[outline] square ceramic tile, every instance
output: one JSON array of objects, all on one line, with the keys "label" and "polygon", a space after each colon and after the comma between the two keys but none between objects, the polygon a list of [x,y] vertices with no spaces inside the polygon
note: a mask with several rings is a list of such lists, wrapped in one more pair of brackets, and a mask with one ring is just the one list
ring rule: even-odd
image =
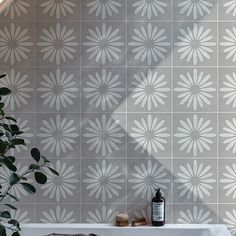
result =
[{"label": "square ceramic tile", "polygon": [[36,0],[37,4],[36,3],[37,21],[59,21],[63,22],[68,21],[70,22],[75,21],[79,21],[81,16],[80,12],[81,0],[58,1],[39,0]]},{"label": "square ceramic tile", "polygon": [[121,159],[125,158],[126,146],[126,129],[125,131],[126,123],[126,118],[125,114],[121,113],[117,113],[115,118],[113,114],[107,113],[92,114],[90,113],[83,113],[81,122],[82,126],[82,140],[81,142],[82,158],[91,158],[95,159],[106,158],[110,158],[114,159],[121,158]]},{"label": "square ceramic tile", "polygon": [[46,22],[42,23],[41,21],[36,24],[37,36],[37,45],[36,49],[37,59],[36,66],[56,66],[65,67],[63,66],[78,67],[80,64],[80,25],[76,22],[64,23],[66,22]]},{"label": "square ceramic tile", "polygon": [[66,224],[75,223],[80,223],[80,205],[78,204],[67,204],[63,203],[63,204],[58,203],[52,204],[37,204],[36,207],[36,222],[43,223],[49,223],[53,224],[58,223]]},{"label": "square ceramic tile", "polygon": [[235,175],[236,169],[236,161],[232,159],[225,159],[219,161],[218,179],[219,183],[219,202],[222,203],[235,203],[236,195],[235,183],[236,183]]},{"label": "square ceramic tile", "polygon": [[81,173],[82,178],[81,182],[82,204],[89,203],[100,203],[104,204],[109,203],[117,203],[124,204],[126,201],[126,160],[103,160],[85,159],[87,160],[82,160]]},{"label": "square ceramic tile", "polygon": [[219,20],[222,21],[235,21],[236,12],[235,8],[236,10],[235,2],[230,0],[218,0],[218,4]]},{"label": "square ceramic tile", "polygon": [[45,112],[50,113],[61,112],[65,113],[70,112],[80,113],[80,68],[64,68],[60,69],[52,68],[41,68],[37,70],[36,91],[36,112]]},{"label": "square ceramic tile", "polygon": [[170,187],[172,178],[171,169],[171,160],[151,160],[145,159],[143,160],[135,159],[133,160],[128,160],[127,167],[127,174],[128,172],[127,181],[127,202],[135,204],[136,202],[143,203],[150,203],[152,199],[155,195],[155,190],[159,188],[162,190],[167,203],[172,202],[171,189]]},{"label": "square ceramic tile", "polygon": [[174,204],[173,207],[173,211],[174,217],[173,215],[174,222],[172,223],[179,224],[217,224],[217,205],[215,204],[194,204],[190,203],[192,204]]},{"label": "square ceramic tile", "polygon": [[219,111],[222,112],[231,112],[235,109],[236,105],[236,99],[234,93],[235,95],[236,87],[236,71],[234,68],[222,67],[220,68],[219,69],[219,101],[218,99],[219,105]]},{"label": "square ceramic tile", "polygon": [[24,68],[16,67],[12,68],[0,68],[1,74],[7,73],[6,77],[1,79],[0,82],[0,86],[9,88],[11,90],[11,94],[8,95],[3,98],[3,100],[5,103],[5,111],[8,113],[18,112],[23,113],[32,113],[34,112],[35,104],[34,105],[35,98],[34,93],[35,81],[34,68]]},{"label": "square ceramic tile", "polygon": [[182,67],[178,68],[174,68],[173,75],[174,73],[173,82],[173,108],[175,112],[217,112],[217,68],[204,68],[200,67],[196,68],[197,67],[189,68]]},{"label": "square ceramic tile", "polygon": [[[127,205],[127,209],[129,216],[133,219],[135,219],[146,218],[146,219],[148,222],[148,224],[151,224],[151,203],[145,204],[135,203],[137,204],[129,204]],[[170,223],[171,222],[172,214],[172,205],[170,204],[166,204],[165,209],[165,218],[166,224]]]},{"label": "square ceramic tile", "polygon": [[80,139],[80,119],[79,114],[75,113],[60,114],[58,113],[53,114],[47,113],[36,113],[36,142],[38,146],[43,153],[47,156],[53,159],[62,158],[66,159],[73,158],[80,159],[80,147],[79,143]]},{"label": "square ceramic tile", "polygon": [[234,204],[220,204],[219,207],[219,211],[218,216],[220,225],[221,224],[225,224],[228,228],[232,235],[235,235],[236,226],[235,225],[236,209],[236,205]]},{"label": "square ceramic tile", "polygon": [[125,65],[126,59],[126,25],[122,24],[122,22],[82,22],[82,66],[120,66]]},{"label": "square ceramic tile", "polygon": [[128,31],[127,40],[127,47],[128,45],[127,56],[128,54],[127,62],[129,66],[169,66],[171,63],[171,24],[167,22],[168,23],[158,22],[128,22],[127,27],[127,33]]},{"label": "square ceramic tile", "polygon": [[128,143],[128,147],[127,152],[128,158],[138,158],[142,159],[145,157],[154,158],[158,159],[163,157],[168,158],[171,154],[171,113],[128,113],[127,119]]},{"label": "square ceramic tile", "polygon": [[206,159],[202,160],[200,159],[190,160],[182,159],[174,160],[173,173],[174,177],[173,186],[174,184],[173,193],[173,203],[181,203],[185,204],[189,203],[193,204],[198,203],[206,204],[204,203],[217,203],[217,198],[216,198],[218,190],[217,187],[217,160]]},{"label": "square ceramic tile", "polygon": [[174,157],[191,159],[196,158],[202,159],[209,158],[215,158],[217,155],[217,148],[216,150],[217,142],[217,113],[175,113],[173,116],[173,127],[174,125],[173,132],[174,139],[173,148],[173,152]]},{"label": "square ceramic tile", "polygon": [[81,7],[82,11],[81,19],[84,21],[92,21],[96,22],[97,21],[101,21],[105,22],[105,21],[109,22],[116,21],[121,21],[125,20],[126,16],[126,1],[122,0],[110,1],[106,2],[102,1],[86,0],[80,0]]},{"label": "square ceramic tile", "polygon": [[219,114],[219,132],[218,137],[219,135],[219,141],[218,145],[219,153],[220,158],[224,159],[225,157],[227,160],[227,157],[231,158],[235,158],[236,147],[235,144],[235,136],[236,118],[235,113],[223,113]]},{"label": "square ceramic tile", "polygon": [[[29,193],[19,184],[13,186],[12,187],[9,192],[11,195],[15,196],[15,197],[20,200],[16,203],[21,204],[26,203],[33,204],[34,202],[34,195],[33,195]],[[28,178],[28,183],[35,185],[34,184],[34,178],[33,176],[29,174],[25,175],[25,174],[29,169],[29,165],[33,163],[34,163],[33,159],[17,159],[15,163],[15,165],[17,169],[16,173],[21,176],[24,175]],[[9,177],[11,176],[12,172],[6,167],[4,166],[0,168],[0,177],[1,175],[0,183],[2,187],[2,192],[5,192],[6,190],[9,186]],[[7,203],[15,203],[17,202],[13,199],[9,197],[8,197],[2,202]]]},{"label": "square ceramic tile", "polygon": [[8,21],[24,22],[33,22],[35,18],[36,13],[35,12],[35,5],[37,0],[25,0],[23,1],[14,1],[9,5],[6,8],[0,15],[0,20],[1,22]]},{"label": "square ceramic tile", "polygon": [[133,21],[164,21],[168,21],[172,19],[171,13],[172,5],[172,1],[164,0],[166,1],[159,1],[153,2],[134,0],[128,0],[127,3],[127,12],[128,20]]},{"label": "square ceramic tile", "polygon": [[114,68],[108,67],[110,68],[82,68],[81,90],[82,96],[81,95],[82,111],[84,113],[113,112],[118,108],[120,112],[126,112],[126,106],[120,106],[126,99],[126,68],[124,67],[118,68],[114,67]]},{"label": "square ceramic tile", "polygon": [[174,29],[179,29],[174,35],[174,39],[173,60],[174,66],[217,66],[217,26],[215,23],[205,22],[197,23],[190,21],[189,22],[185,21],[184,23],[174,23]]},{"label": "square ceramic tile", "polygon": [[129,67],[128,70],[127,80],[128,84],[127,99],[127,108],[128,112],[171,112],[171,72],[170,68],[156,67]]},{"label": "square ceramic tile", "polygon": [[117,214],[126,212],[126,208],[125,204],[116,204],[110,203],[112,204],[83,204],[81,210],[81,214],[82,220],[81,218],[81,223],[93,223],[98,224],[96,223],[111,224],[115,224],[116,216]]},{"label": "square ceramic tile", "polygon": [[186,21],[190,20],[198,22],[201,21],[216,21],[217,19],[217,5],[218,5],[217,1],[213,1],[197,2],[192,2],[194,1],[189,2],[184,0],[174,0],[173,3],[173,19],[176,20],[182,21]]},{"label": "square ceramic tile", "polygon": [[80,161],[73,159],[69,160],[60,159],[56,160],[51,160],[51,167],[55,169],[59,174],[59,176],[54,175],[50,170],[45,167],[44,171],[48,179],[47,183],[43,185],[37,184],[36,201],[37,203],[48,204],[46,203],[52,204],[50,203],[63,204],[70,203],[70,204],[74,203],[76,204],[80,202],[80,187],[81,183],[80,174]]},{"label": "square ceramic tile", "polygon": [[34,48],[35,42],[35,26],[33,23],[25,22],[0,22],[0,42],[1,40],[0,54],[1,66],[9,66],[14,67],[19,66],[30,67],[34,65],[35,61],[35,52]]},{"label": "square ceramic tile", "polygon": [[234,49],[236,43],[235,42],[236,30],[235,26],[235,22],[226,22],[228,23],[219,22],[218,38],[219,42],[219,51],[218,55],[219,59],[219,66],[235,66],[236,57],[236,53]]}]

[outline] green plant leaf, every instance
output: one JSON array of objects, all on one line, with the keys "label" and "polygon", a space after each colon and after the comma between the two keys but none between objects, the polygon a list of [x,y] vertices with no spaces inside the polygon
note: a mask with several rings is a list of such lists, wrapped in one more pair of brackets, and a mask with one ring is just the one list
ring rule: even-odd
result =
[{"label": "green plant leaf", "polygon": [[15,157],[13,156],[7,156],[6,159],[10,161],[12,163],[16,162],[15,161]]},{"label": "green plant leaf", "polygon": [[7,194],[7,195],[16,201],[19,201],[19,199],[15,196],[11,194],[9,192],[5,194]]},{"label": "green plant leaf", "polygon": [[12,142],[13,145],[24,145],[25,147],[25,143],[24,139],[14,139]]},{"label": "green plant leaf", "polygon": [[4,226],[0,224],[0,235],[3,236],[8,236],[6,234],[6,230]]},{"label": "green plant leaf", "polygon": [[10,219],[11,217],[10,213],[8,211],[4,211],[0,213],[0,217],[5,218],[6,218]]},{"label": "green plant leaf", "polygon": [[14,206],[10,204],[2,204],[13,210],[17,210],[18,209]]},{"label": "green plant leaf", "polygon": [[0,96],[5,96],[10,94],[11,92],[11,90],[6,87],[2,87],[1,89],[0,87]]},{"label": "green plant leaf", "polygon": [[18,183],[20,180],[19,176],[15,173],[12,173],[10,176],[10,185],[14,185]]},{"label": "green plant leaf", "polygon": [[12,225],[17,227],[19,230],[19,226],[20,226],[18,221],[14,219],[12,219],[7,222]]},{"label": "green plant leaf", "polygon": [[54,174],[54,175],[59,176],[59,173],[57,171],[50,167],[47,168]]},{"label": "green plant leaf", "polygon": [[34,186],[30,184],[25,182],[22,182],[18,184],[21,184],[22,186],[28,193],[33,194],[37,191],[36,190]]},{"label": "green plant leaf", "polygon": [[34,173],[34,176],[37,183],[41,184],[45,184],[47,181],[47,177],[44,173],[40,172],[38,172],[38,171]]},{"label": "green plant leaf", "polygon": [[6,158],[5,159],[4,157],[3,162],[8,169],[14,172],[18,171],[17,170],[16,166],[10,161]]},{"label": "green plant leaf", "polygon": [[0,79],[6,77],[7,74],[5,73],[0,75]]},{"label": "green plant leaf", "polygon": [[12,121],[16,123],[17,121],[14,117],[8,116],[6,116],[5,119]]},{"label": "green plant leaf", "polygon": [[41,155],[39,149],[37,148],[33,148],[31,151],[31,155],[33,159],[37,162],[41,161],[40,160]]},{"label": "green plant leaf", "polygon": [[19,232],[15,232],[11,235],[14,236],[20,236]]}]

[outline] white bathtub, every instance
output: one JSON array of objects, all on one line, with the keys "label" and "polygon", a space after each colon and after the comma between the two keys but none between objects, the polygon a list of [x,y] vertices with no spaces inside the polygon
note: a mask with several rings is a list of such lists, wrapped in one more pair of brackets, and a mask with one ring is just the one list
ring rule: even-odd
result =
[{"label": "white bathtub", "polygon": [[27,224],[23,224],[22,229],[21,236],[43,236],[52,233],[57,233],[74,234],[83,233],[87,234],[92,233],[96,234],[100,236],[231,236],[227,229],[225,225],[182,225],[170,224],[163,227],[153,227],[149,226],[139,227],[130,227],[120,228],[109,225],[101,224]]}]

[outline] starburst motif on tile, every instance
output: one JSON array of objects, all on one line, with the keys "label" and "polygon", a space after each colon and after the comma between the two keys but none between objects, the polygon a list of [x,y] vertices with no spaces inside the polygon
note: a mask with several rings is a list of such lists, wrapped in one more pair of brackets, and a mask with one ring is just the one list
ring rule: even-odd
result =
[{"label": "starburst motif on tile", "polygon": [[158,117],[153,117],[150,113],[147,118],[148,119],[141,118],[140,122],[139,120],[134,120],[134,124],[136,125],[131,127],[132,131],[130,135],[133,139],[133,143],[136,143],[135,150],[136,151],[140,149],[141,149],[141,153],[144,153],[144,151],[147,151],[149,155],[155,154],[159,152],[160,151],[164,151],[165,149],[165,145],[169,142],[167,142],[166,138],[170,137],[170,133],[167,133],[167,128],[168,127],[164,126],[166,122],[167,121],[158,119]]},{"label": "starburst motif on tile", "polygon": [[222,174],[223,176],[220,180],[220,182],[224,185],[223,188],[225,191],[226,189],[226,197],[227,197],[232,195],[232,199],[236,199],[236,163],[235,165],[233,162],[232,167],[227,165],[225,166],[225,170]]},{"label": "starburst motif on tile", "polygon": [[132,81],[132,85],[135,86],[129,90],[132,92],[131,97],[135,99],[135,101],[134,105],[140,105],[141,107],[142,108],[147,107],[148,111],[151,111],[154,107],[156,108],[161,105],[165,106],[165,101],[168,97],[168,93],[170,90],[170,88],[166,87],[167,83],[165,74],[163,74],[159,75],[158,72],[153,72],[150,68],[147,73],[147,76],[145,73],[141,72],[140,74],[136,74],[134,75],[135,81]]},{"label": "starburst motif on tile", "polygon": [[51,165],[59,174],[59,176],[56,176],[47,168],[44,169],[45,173],[46,174],[48,179],[47,183],[42,186],[41,185],[41,190],[43,190],[43,195],[44,197],[49,196],[50,199],[53,199],[57,201],[55,202],[60,202],[62,198],[65,199],[69,198],[74,196],[74,191],[76,190],[77,186],[76,186],[80,179],[76,178],[76,172],[79,170],[76,170],[74,165],[70,165],[70,166],[65,162],[58,160],[57,159],[55,166]]},{"label": "starburst motif on tile", "polygon": [[175,181],[178,185],[177,189],[180,190],[180,197],[186,196],[188,200],[192,197],[193,201],[195,202],[199,199],[203,200],[205,196],[210,197],[211,195],[211,191],[213,190],[213,186],[212,186],[216,181],[213,177],[212,179],[213,174],[214,173],[210,172],[211,166],[206,164],[202,162],[200,163],[196,160],[194,160],[192,165],[189,163],[186,164],[186,166],[181,165],[179,166],[180,172],[177,173],[177,177]]},{"label": "starburst motif on tile", "polygon": [[49,121],[45,120],[42,121],[42,125],[40,128],[41,133],[36,134],[40,139],[41,137],[41,143],[43,146],[43,150],[49,150],[50,154],[55,152],[58,157],[61,153],[61,150],[64,154],[65,153],[69,151],[73,151],[74,149],[73,145],[76,143],[76,139],[79,135],[77,131],[76,133],[76,127],[72,124],[74,124],[74,120],[68,120],[67,118],[63,118],[58,114],[57,114],[55,119],[51,118],[50,117]]},{"label": "starburst motif on tile", "polygon": [[182,211],[181,210],[179,214],[182,217],[177,219],[178,223],[187,224],[208,224],[212,222],[213,220],[211,217],[211,213],[210,211],[206,211],[203,209],[195,205],[194,204],[193,208],[189,209],[186,210],[186,212]]},{"label": "starburst motif on tile", "polygon": [[188,71],[186,76],[182,74],[180,75],[180,79],[177,83],[179,87],[175,88],[174,91],[178,93],[179,93],[178,97],[181,101],[180,100],[180,105],[184,105],[188,108],[192,107],[195,112],[199,107],[199,105],[202,109],[205,105],[209,105],[211,104],[210,99],[214,98],[213,97],[212,93],[216,91],[216,89],[212,87],[211,87],[213,83],[211,80],[211,75],[209,74],[205,75],[203,72],[199,72],[196,68],[191,75]]},{"label": "starburst motif on tile", "polygon": [[226,14],[228,14],[232,13],[233,16],[236,16],[236,0],[232,0],[225,2],[223,6],[226,8]]},{"label": "starburst motif on tile", "polygon": [[68,13],[69,14],[73,14],[74,13],[73,9],[74,7],[75,9],[76,5],[73,1],[69,0],[59,0],[61,1],[55,0],[46,0],[39,5],[43,8],[44,8],[43,13],[44,14],[48,14],[51,16],[56,16],[56,19],[59,20],[62,16],[66,17]]},{"label": "starburst motif on tile", "polygon": [[220,135],[224,140],[223,142],[226,146],[226,150],[227,152],[231,150],[234,155],[236,152],[236,118],[233,118],[232,121],[226,120],[225,121],[226,126],[223,127],[223,129],[225,132],[220,134]]},{"label": "starburst motif on tile", "polygon": [[40,87],[36,90],[42,93],[41,97],[44,101],[43,100],[43,105],[49,105],[50,108],[56,107],[56,111],[60,111],[62,107],[65,108],[69,105],[71,106],[74,104],[73,100],[75,99],[77,94],[79,90],[76,86],[76,83],[74,79],[74,75],[73,74],[69,74],[69,75],[65,72],[63,72],[59,69],[57,69],[55,73],[51,72],[50,73],[49,75],[43,75],[44,81],[40,82],[41,87]]},{"label": "starburst motif on tile", "polygon": [[77,219],[73,218],[74,214],[74,211],[69,211],[65,208],[62,208],[58,205],[57,205],[55,210],[51,209],[48,210],[50,211],[43,211],[42,213],[44,218],[41,218],[40,221],[44,223],[54,223],[52,224],[59,223],[75,223]]},{"label": "starburst motif on tile", "polygon": [[180,120],[180,125],[182,125],[176,128],[180,132],[173,135],[178,138],[178,142],[176,143],[180,144],[180,151],[184,151],[185,149],[188,155],[191,151],[195,157],[196,155],[197,157],[199,150],[201,154],[203,154],[205,150],[210,151],[211,149],[210,145],[214,143],[212,139],[217,135],[211,131],[213,131],[213,127],[210,126],[211,122],[211,120],[207,120],[205,121],[203,117],[198,117],[195,113],[191,121],[190,117],[185,120],[187,121]]},{"label": "starburst motif on tile", "polygon": [[4,97],[3,98],[3,102],[4,100],[6,106],[10,108],[11,111],[13,111],[17,108],[21,108],[23,111],[24,106],[27,106],[31,97],[33,90],[32,86],[30,80],[29,82],[28,74],[21,74],[21,72],[17,72],[15,69],[11,69],[9,75],[4,78],[3,77],[0,81],[0,86],[9,88],[12,92],[8,95]]},{"label": "starburst motif on tile", "polygon": [[119,74],[113,74],[112,72],[105,69],[102,69],[101,73],[96,72],[95,75],[89,74],[88,77],[89,80],[86,82],[86,86],[83,90],[86,94],[86,98],[90,99],[89,101],[89,105],[90,105],[94,104],[96,108],[101,107],[103,112],[104,111],[105,111],[107,107],[111,108],[116,105],[116,107],[119,103],[120,98],[121,100],[121,93],[125,91],[125,88],[122,87],[122,82],[121,82]]},{"label": "starburst motif on tile", "polygon": [[206,14],[210,14],[211,13],[210,9],[213,7],[212,0],[183,0],[182,2],[178,3],[178,5],[177,6],[181,8],[180,13],[182,14],[186,13],[187,16],[191,16],[192,15],[194,20],[198,19],[200,15],[200,17],[202,17]]},{"label": "starburst motif on tile", "polygon": [[20,26],[17,27],[14,23],[11,23],[9,27],[5,26],[1,31],[0,29],[0,59],[4,59],[4,63],[9,61],[12,66],[17,62],[21,63],[23,59],[24,60],[27,60],[29,55],[31,51],[31,47],[33,46],[33,43],[29,41],[31,37],[28,34],[28,29],[24,29]]},{"label": "starburst motif on tile", "polygon": [[88,47],[86,51],[89,55],[89,60],[95,59],[96,63],[101,62],[103,66],[104,65],[108,62],[114,62],[114,60],[119,60],[122,51],[121,49],[124,44],[121,40],[121,36],[119,34],[119,28],[115,29],[114,30],[112,26],[107,26],[104,22],[101,27],[102,28],[96,27],[94,31],[94,29],[88,29],[89,35],[85,37],[88,41],[83,43],[84,46]]},{"label": "starburst motif on tile", "polygon": [[107,155],[109,153],[113,153],[113,151],[119,151],[119,147],[122,143],[121,138],[123,138],[125,135],[122,131],[121,127],[119,125],[119,120],[114,121],[111,117],[107,118],[105,114],[103,114],[101,119],[97,118],[93,121],[89,120],[88,121],[89,126],[86,127],[87,132],[83,134],[84,137],[88,139],[87,142],[90,146],[89,147],[89,151],[95,149],[95,152],[98,153],[100,152],[103,157]]},{"label": "starburst motif on tile", "polygon": [[152,19],[152,15],[157,16],[161,13],[161,14],[165,14],[165,9],[168,6],[166,2],[158,0],[150,0],[152,1],[146,0],[138,0],[132,4],[132,8],[133,6],[135,9],[134,13],[136,14],[140,14],[142,17],[146,15],[149,20]]},{"label": "starburst motif on tile", "polygon": [[75,40],[77,40],[75,35],[72,33],[74,33],[74,29],[68,29],[68,27],[64,26],[63,26],[59,23],[57,23],[55,27],[51,26],[47,29],[42,30],[43,34],[39,37],[42,41],[37,43],[38,46],[42,48],[40,51],[43,55],[43,60],[44,60],[48,59],[51,63],[55,61],[57,65],[61,65],[62,62],[66,62],[68,59],[73,60],[74,58],[74,54],[77,52],[76,47],[80,44]]},{"label": "starburst motif on tile", "polygon": [[[12,173],[6,166],[0,168],[0,185],[2,186],[1,191],[2,192],[4,193],[8,188],[10,184],[9,181],[9,179]],[[13,185],[9,191],[9,193],[13,195],[19,199],[21,199],[28,196],[28,192],[19,184],[15,185]],[[16,166],[17,169],[16,174],[18,174],[20,176],[26,173],[28,170],[29,169],[27,165],[23,165],[19,163]],[[28,181],[30,183],[34,182],[29,178]],[[25,175],[26,178],[29,177],[29,173]],[[15,201],[11,198],[10,199],[11,201]]]},{"label": "starburst motif on tile", "polygon": [[225,75],[226,81],[223,82],[223,85],[226,87],[220,88],[220,91],[224,93],[223,98],[227,99],[226,100],[225,105],[231,105],[233,109],[234,108],[236,107],[236,74],[234,71],[231,77],[229,74],[227,74]]},{"label": "starburst motif on tile", "polygon": [[86,188],[89,192],[89,197],[93,196],[97,199],[101,199],[103,203],[104,202],[108,199],[112,199],[114,196],[119,197],[122,188],[121,184],[125,182],[125,181],[122,175],[121,170],[119,165],[115,163],[110,163],[109,161],[103,160],[102,160],[101,164],[89,165],[88,166],[88,170],[89,170],[86,174],[87,179],[86,177],[83,181],[86,185],[87,184]]},{"label": "starburst motif on tile", "polygon": [[167,176],[166,168],[162,165],[158,165],[158,163],[150,160],[148,160],[146,165],[143,163],[134,166],[135,172],[131,172],[132,178],[127,181],[132,184],[132,188],[135,192],[134,195],[135,197],[140,196],[141,199],[147,199],[149,202],[155,194],[156,189],[159,188],[163,189],[167,189],[167,185],[170,181],[170,180]]},{"label": "starburst motif on tile", "polygon": [[89,8],[89,12],[87,13],[91,14],[95,13],[96,17],[101,16],[104,21],[108,16],[111,17],[112,17],[114,13],[117,14],[119,14],[120,11],[119,10],[122,6],[122,5],[119,1],[115,0],[105,0],[107,1],[101,0],[89,0],[87,4],[85,5]]},{"label": "starburst motif on tile", "polygon": [[236,62],[236,27],[232,27],[232,30],[228,29],[225,29],[225,31],[227,35],[224,35],[223,38],[226,41],[221,42],[220,45],[225,48],[224,49],[223,51],[226,55],[226,60],[232,59],[232,62]]},{"label": "starburst motif on tile", "polygon": [[236,234],[236,210],[234,209],[230,212],[231,211],[226,211],[225,214],[227,218],[223,218],[224,223],[226,224],[229,230],[233,236],[235,236]]},{"label": "starburst motif on tile", "polygon": [[132,37],[132,41],[127,44],[133,48],[131,52],[135,54],[134,58],[135,60],[139,60],[143,63],[146,59],[148,65],[150,65],[154,62],[156,63],[160,61],[160,60],[164,60],[168,51],[168,46],[169,48],[170,44],[167,40],[167,36],[165,34],[165,29],[160,29],[156,26],[153,27],[151,23],[148,23],[147,27],[141,26],[140,29],[134,29],[135,36],[134,34]]},{"label": "starburst motif on tile", "polygon": [[13,0],[13,2],[7,6],[5,10],[4,11],[4,16],[8,16],[9,15],[11,20],[14,20],[16,16],[20,17],[21,16],[24,14],[27,15],[28,13],[28,8],[30,8],[31,7],[30,0]]},{"label": "starburst motif on tile", "polygon": [[95,211],[90,211],[88,212],[89,218],[88,218],[85,220],[89,223],[97,224],[95,223],[105,223],[109,224],[114,223],[116,215],[118,214],[118,211],[115,211],[111,208],[107,208],[107,207],[103,205],[101,209],[95,209]]},{"label": "starburst motif on tile", "polygon": [[195,22],[193,28],[187,27],[187,30],[180,29],[181,36],[177,37],[179,41],[180,42],[175,42],[175,46],[177,46],[177,51],[180,55],[180,60],[186,59],[188,63],[192,61],[194,65],[197,65],[199,61],[204,63],[205,59],[209,60],[211,59],[211,54],[215,51],[211,48],[216,45],[216,43],[212,41],[213,37],[214,36],[208,35],[212,32],[210,28],[206,29],[202,26],[198,26]]}]

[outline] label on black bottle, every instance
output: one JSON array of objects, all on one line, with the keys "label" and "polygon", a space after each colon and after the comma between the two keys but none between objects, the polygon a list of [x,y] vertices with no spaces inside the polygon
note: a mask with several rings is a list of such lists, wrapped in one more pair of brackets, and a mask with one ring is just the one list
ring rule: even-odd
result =
[{"label": "label on black bottle", "polygon": [[153,221],[164,221],[164,202],[153,202]]}]

